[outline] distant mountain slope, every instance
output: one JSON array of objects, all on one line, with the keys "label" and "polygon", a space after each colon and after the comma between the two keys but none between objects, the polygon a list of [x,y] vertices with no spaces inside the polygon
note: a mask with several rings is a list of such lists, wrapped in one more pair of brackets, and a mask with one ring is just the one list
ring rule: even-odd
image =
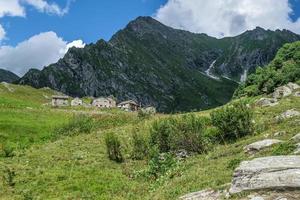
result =
[{"label": "distant mountain slope", "polygon": [[0,69],[0,82],[4,82],[11,83],[16,81],[20,78],[17,75],[9,71],[2,69]]},{"label": "distant mountain slope", "polygon": [[258,68],[255,73],[248,77],[247,81],[243,84],[239,86],[235,93],[235,97],[250,96],[254,96],[259,95],[265,93],[269,93],[273,92],[276,87],[281,86],[290,82],[298,82],[300,85],[300,42],[294,42],[296,43],[287,44],[282,47],[278,52],[276,56],[272,62],[267,66],[263,68]]},{"label": "distant mountain slope", "polygon": [[[240,80],[245,71],[254,71],[256,66],[263,65],[272,60],[277,50],[285,43],[300,40],[300,36],[288,31],[266,31],[260,28],[245,33],[237,37],[218,39],[202,34],[196,34],[168,27],[149,17],[140,17],[128,24],[126,28],[115,34],[109,42],[101,40],[95,44],[91,44],[82,49],[72,48],[60,61],[45,68],[41,71],[37,70],[30,70],[18,83],[31,85],[38,88],[47,86],[73,96],[98,96],[113,95],[120,100],[133,99],[138,101],[145,105],[154,105],[161,111],[187,111],[193,109],[202,109],[214,107],[228,102],[237,86],[236,82],[228,79]],[[218,79],[214,78],[214,74],[227,77]]]}]

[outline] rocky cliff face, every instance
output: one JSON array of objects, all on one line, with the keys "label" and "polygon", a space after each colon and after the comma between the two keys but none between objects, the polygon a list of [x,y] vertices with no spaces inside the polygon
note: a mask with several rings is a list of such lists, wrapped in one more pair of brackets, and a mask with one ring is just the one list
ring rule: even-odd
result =
[{"label": "rocky cliff face", "polygon": [[[64,58],[40,71],[36,70],[31,70],[20,80],[19,84],[28,84],[38,88],[47,86],[73,96],[102,96],[113,95],[120,100],[133,99],[140,102],[144,105],[154,105],[161,111],[185,111],[193,109],[201,109],[213,107],[227,102],[231,97],[234,90],[237,86],[236,80],[240,80],[245,71],[251,72],[258,66],[269,62],[274,56],[277,50],[285,43],[300,40],[300,36],[287,31],[267,31],[259,28],[236,37],[230,38],[218,39],[202,34],[195,34],[185,31],[170,28],[149,17],[140,17],[128,24],[125,28],[114,35],[110,41],[99,40],[96,44],[91,44],[82,49],[71,48]],[[212,78],[204,72],[211,66],[210,73],[219,76],[219,80]],[[236,81],[230,80],[221,76],[228,77]],[[215,61],[214,66],[210,65]]]},{"label": "rocky cliff face", "polygon": [[20,78],[17,75],[9,71],[2,69],[0,69],[0,82],[4,82],[11,83],[16,81]]}]

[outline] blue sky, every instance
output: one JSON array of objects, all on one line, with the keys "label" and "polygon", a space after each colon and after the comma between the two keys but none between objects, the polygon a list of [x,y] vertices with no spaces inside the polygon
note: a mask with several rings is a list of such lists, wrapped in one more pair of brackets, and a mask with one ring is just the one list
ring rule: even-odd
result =
[{"label": "blue sky", "polygon": [[[83,40],[87,43],[94,42],[101,38],[107,40],[117,31],[125,26],[129,21],[134,19],[139,16],[152,16],[158,8],[165,3],[165,0],[86,0],[77,0],[71,4],[69,12],[65,16],[50,15],[46,15],[33,8],[29,8],[26,18],[20,17],[12,17],[8,16],[3,18],[1,21],[7,33],[8,39],[4,42],[11,45],[14,45],[38,33],[42,32],[53,31],[66,40],[71,41],[79,38]],[[66,6],[67,0],[56,0],[55,2],[62,7]]]},{"label": "blue sky", "polygon": [[57,61],[64,56],[70,47],[74,46],[81,49],[86,44],[93,43],[100,39],[109,40],[114,33],[123,28],[132,20],[139,16],[152,16],[159,21],[169,26],[197,33],[204,33],[215,37],[234,36],[240,34],[245,31],[253,29],[257,26],[272,30],[281,29],[288,29],[296,33],[300,34],[300,0],[0,0],[0,68],[9,70],[21,76],[25,74],[29,68],[34,68],[41,69],[46,66]]}]

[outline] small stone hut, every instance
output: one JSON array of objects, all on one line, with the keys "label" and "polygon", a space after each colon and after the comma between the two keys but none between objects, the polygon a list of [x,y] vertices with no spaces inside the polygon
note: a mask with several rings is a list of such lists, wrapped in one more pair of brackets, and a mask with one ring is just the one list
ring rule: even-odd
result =
[{"label": "small stone hut", "polygon": [[55,107],[69,106],[69,97],[67,96],[52,96],[52,106]]},{"label": "small stone hut", "polygon": [[116,102],[113,98],[107,97],[109,98],[99,97],[101,98],[94,99],[92,102],[92,106],[100,108],[112,108],[116,107]]},{"label": "small stone hut", "polygon": [[79,98],[76,98],[71,101],[71,106],[82,106],[83,105],[83,101]]},{"label": "small stone hut", "polygon": [[140,107],[136,102],[132,100],[127,100],[129,101],[125,101],[118,104],[118,108],[122,109],[126,111],[138,111]]}]

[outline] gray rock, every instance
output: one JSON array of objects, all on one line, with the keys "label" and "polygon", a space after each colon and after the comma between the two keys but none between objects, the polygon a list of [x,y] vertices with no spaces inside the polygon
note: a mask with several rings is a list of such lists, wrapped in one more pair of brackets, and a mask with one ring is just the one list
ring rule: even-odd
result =
[{"label": "gray rock", "polygon": [[292,89],[287,86],[282,86],[277,88],[276,88],[273,94],[273,98],[279,99],[290,95],[292,94]]},{"label": "gray rock", "polygon": [[296,116],[300,116],[300,112],[296,111],[295,109],[290,109],[292,110],[288,110],[283,113],[275,118],[278,120],[281,120],[291,118]]},{"label": "gray rock", "polygon": [[295,156],[296,155],[300,154],[300,143],[298,143],[297,145],[296,143],[296,148],[294,152]]},{"label": "gray rock", "polygon": [[239,193],[245,191],[257,190],[268,189],[272,190],[283,189],[295,189],[300,188],[300,156],[274,156],[272,157],[268,157],[258,158],[251,161],[246,161],[242,162],[240,166],[236,169],[233,176],[232,185],[230,189],[231,194]]},{"label": "gray rock", "polygon": [[266,140],[259,141],[248,145],[244,147],[245,152],[249,154],[252,154],[257,152],[261,150],[271,146],[275,144],[283,142],[281,140],[271,139],[264,139]]},{"label": "gray rock", "polygon": [[255,196],[257,197],[253,197],[249,200],[264,200],[264,198],[259,196]]},{"label": "gray rock", "polygon": [[259,99],[256,103],[257,106],[265,107],[270,106],[274,106],[278,104],[277,99],[273,98],[263,98]]},{"label": "gray rock", "polygon": [[219,191],[215,191],[210,189],[206,190],[204,190],[197,192],[191,193],[184,196],[180,197],[180,199],[185,200],[220,200],[221,198],[221,193]]},{"label": "gray rock", "polygon": [[295,92],[294,96],[299,97],[300,97],[300,91],[296,92]]},{"label": "gray rock", "polygon": [[290,139],[292,139],[292,140],[298,143],[299,141],[300,143],[300,133],[299,133]]},{"label": "gray rock", "polygon": [[300,86],[298,84],[290,82],[290,84],[289,82],[286,86],[290,88],[291,90],[295,90],[300,88]]},{"label": "gray rock", "polygon": [[286,135],[286,131],[281,131],[274,133],[274,135],[275,137],[280,136]]}]

